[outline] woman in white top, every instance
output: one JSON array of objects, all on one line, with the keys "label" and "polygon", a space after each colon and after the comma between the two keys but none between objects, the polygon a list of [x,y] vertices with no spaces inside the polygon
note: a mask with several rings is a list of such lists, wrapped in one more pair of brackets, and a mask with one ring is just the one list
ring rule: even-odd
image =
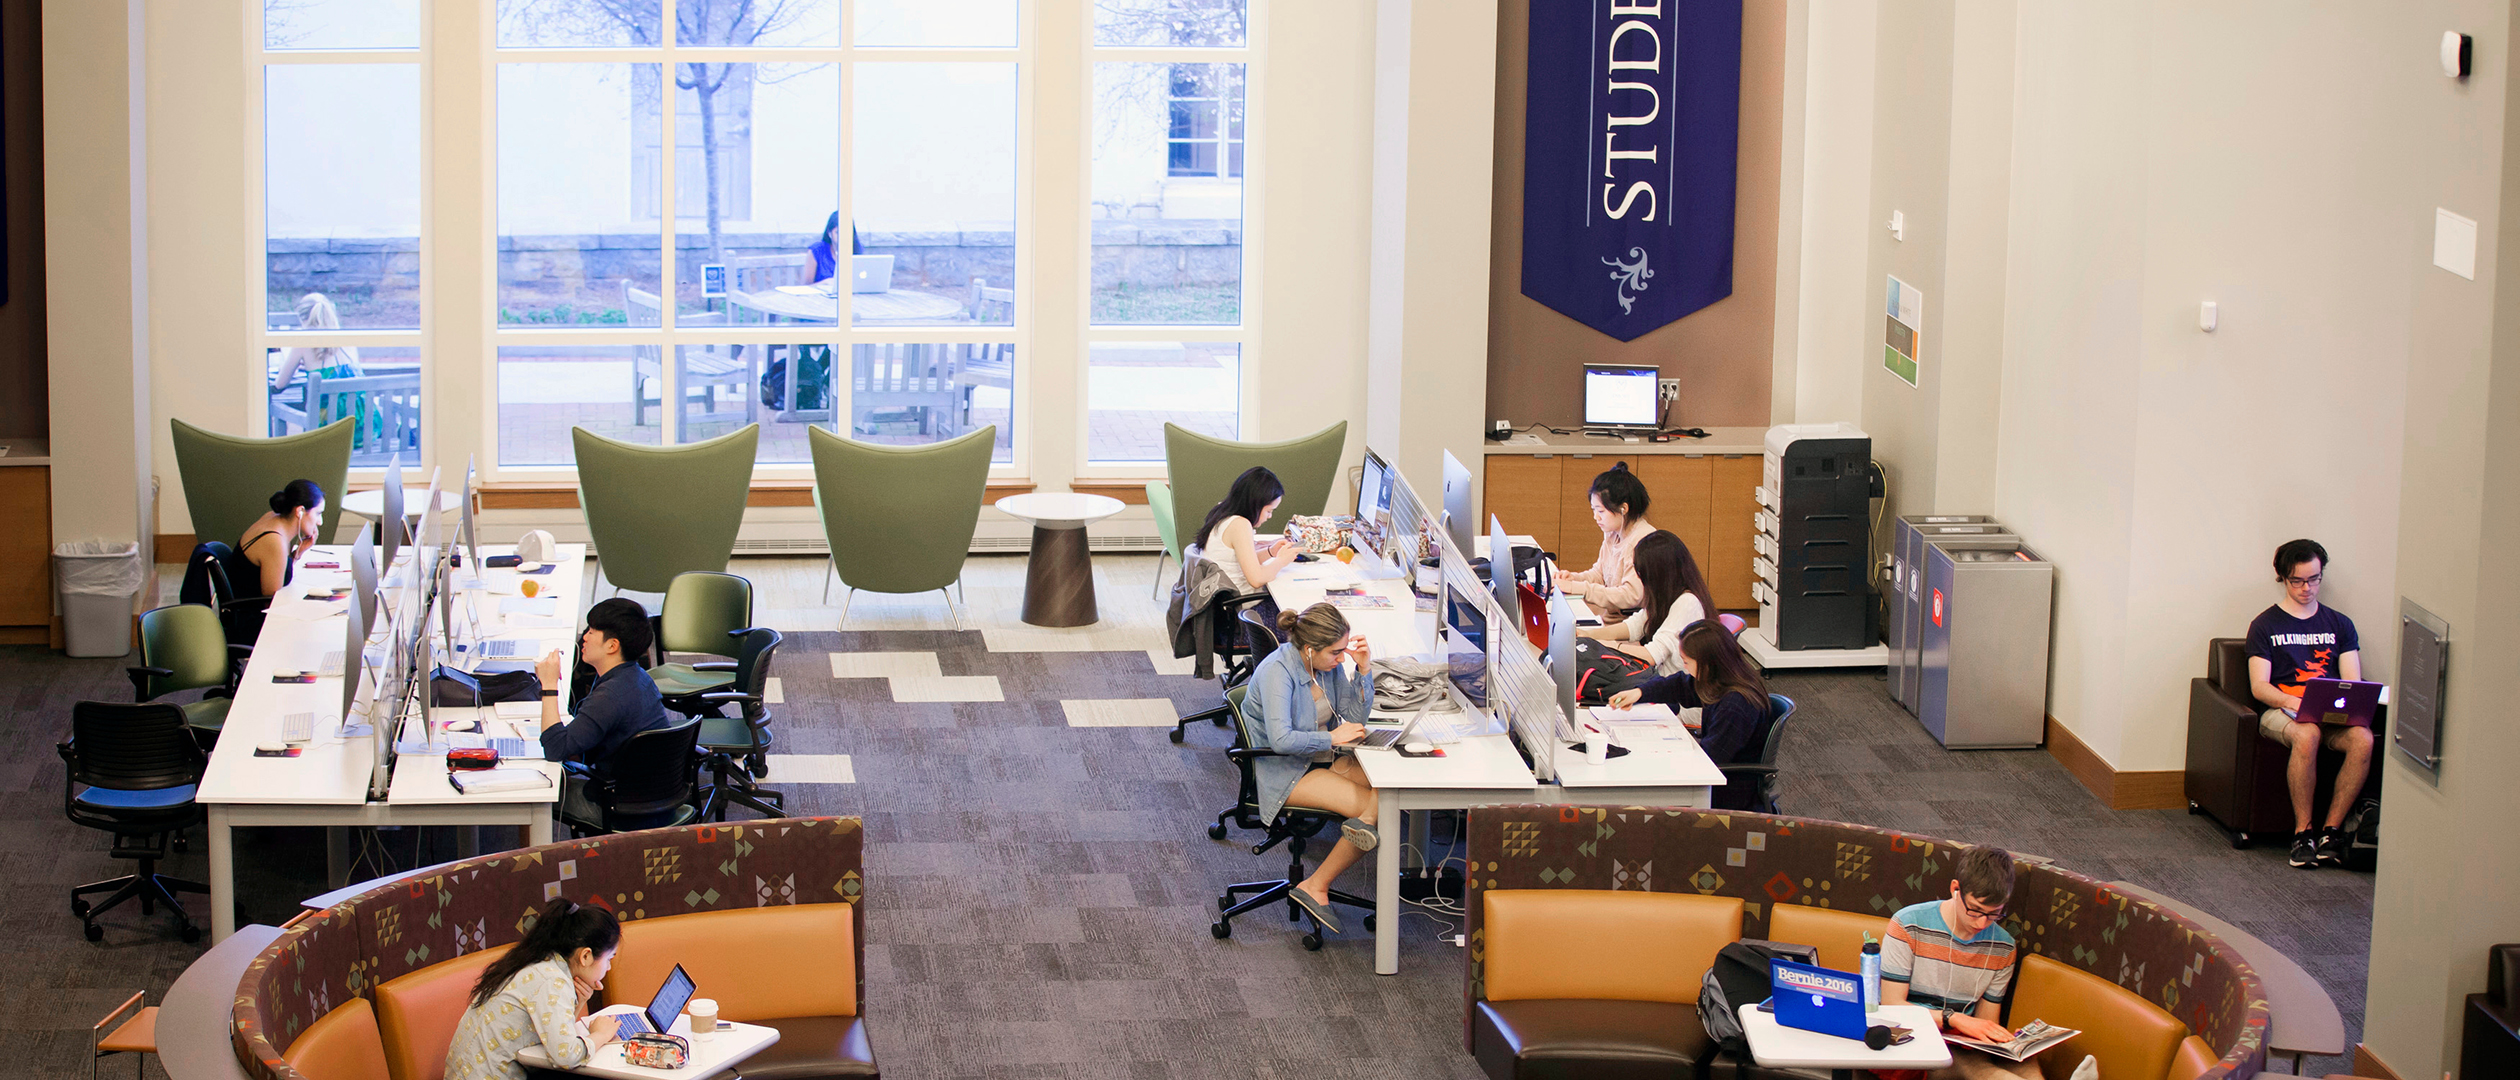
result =
[{"label": "woman in white top", "polygon": [[[1300,553],[1294,545],[1275,539],[1262,539],[1255,530],[1271,518],[1283,497],[1284,487],[1268,468],[1255,466],[1238,475],[1225,497],[1209,511],[1190,546],[1220,567],[1239,593],[1263,590]],[[1275,609],[1266,614],[1274,622]]]},{"label": "woman in white top", "polygon": [[[271,388],[275,394],[289,385],[301,371],[330,377],[348,377],[362,374],[357,347],[350,346],[293,346],[283,350],[280,365]],[[300,329],[313,331],[342,329],[336,306],[323,293],[311,292],[301,297],[295,308],[300,320]]]},{"label": "woman in white top", "polygon": [[1603,535],[1597,561],[1585,570],[1559,574],[1554,580],[1561,591],[1585,601],[1598,613],[1606,615],[1639,607],[1644,597],[1634,569],[1634,549],[1642,538],[1656,529],[1645,517],[1651,496],[1623,461],[1596,476],[1590,488],[1589,498],[1593,522]]},{"label": "woman in white top", "polygon": [[1617,648],[1652,663],[1656,675],[1669,675],[1680,670],[1679,639],[1688,626],[1709,617],[1714,608],[1703,575],[1684,542],[1670,532],[1657,530],[1639,539],[1634,550],[1634,573],[1642,589],[1642,604],[1626,621],[1578,629],[1581,635],[1615,643]]},{"label": "woman in white top", "polygon": [[586,1064],[594,1050],[614,1040],[618,1021],[610,1014],[588,1018],[581,1035],[578,1025],[592,996],[602,987],[621,938],[619,922],[610,910],[561,898],[545,906],[522,941],[483,971],[455,1030],[447,1056],[444,1080],[526,1080],[529,1072],[516,1058],[518,1050],[538,1045],[554,1065],[565,1071]]}]

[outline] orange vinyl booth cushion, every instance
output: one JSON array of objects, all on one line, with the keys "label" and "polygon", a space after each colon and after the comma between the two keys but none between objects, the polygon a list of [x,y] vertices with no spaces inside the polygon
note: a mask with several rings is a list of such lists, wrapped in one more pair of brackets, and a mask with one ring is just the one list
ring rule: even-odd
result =
[{"label": "orange vinyl booth cushion", "polygon": [[453,1035],[483,970],[511,947],[503,945],[451,959],[380,984],[375,990],[377,1020],[382,1036],[385,1057],[394,1080],[444,1080],[447,1054]]},{"label": "orange vinyl booth cushion", "polygon": [[722,1018],[736,1022],[801,1017],[858,1015],[851,906],[846,904],[807,904],[696,913],[624,922],[623,941],[606,980],[605,1002],[645,1005],[676,964],[682,965],[696,985],[696,996],[715,999]]},{"label": "orange vinyl booth cushion", "polygon": [[[316,1021],[294,1040],[282,1058],[303,1074],[323,1080],[392,1080],[374,1008],[364,998],[353,998]],[[442,1046],[438,1056],[442,1066],[445,1051]]]},{"label": "orange vinyl booth cushion", "polygon": [[1533,889],[1484,892],[1485,999],[1495,1001],[1534,999],[1601,999],[1695,1004],[1704,975],[1722,947],[1740,938],[1744,902],[1738,898],[1603,890]]},{"label": "orange vinyl booth cushion", "polygon": [[1876,942],[1885,935],[1888,921],[1886,916],[1797,905],[1777,904],[1771,908],[1768,935],[1772,941],[1813,946],[1817,949],[1820,966],[1843,971],[1859,971],[1864,937],[1869,933]]},{"label": "orange vinyl booth cushion", "polygon": [[2190,1035],[2181,1040],[2165,1080],[2195,1080],[2218,1063],[2219,1058],[2202,1038]]},{"label": "orange vinyl booth cushion", "polygon": [[2066,1077],[2086,1054],[2098,1057],[2101,1076],[2114,1080],[2146,1080],[2167,1075],[2183,1040],[2190,1036],[2187,1026],[2147,1000],[2107,980],[2043,956],[2029,955],[2021,960],[2007,1022],[2016,1028],[2034,1019],[2081,1030],[2082,1034],[2038,1056],[2043,1070],[2051,1077]]}]

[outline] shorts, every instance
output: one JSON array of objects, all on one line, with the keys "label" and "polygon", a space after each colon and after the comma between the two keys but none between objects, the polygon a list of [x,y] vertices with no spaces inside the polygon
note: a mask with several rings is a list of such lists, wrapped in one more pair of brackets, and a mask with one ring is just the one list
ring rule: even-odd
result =
[{"label": "shorts", "polygon": [[[2290,729],[2300,722],[2287,715],[2282,709],[2269,707],[2261,712],[2259,729],[2263,738],[2290,746]],[[2321,742],[2326,748],[2341,751],[2347,749],[2354,725],[2335,723],[2321,723],[2322,735]]]}]

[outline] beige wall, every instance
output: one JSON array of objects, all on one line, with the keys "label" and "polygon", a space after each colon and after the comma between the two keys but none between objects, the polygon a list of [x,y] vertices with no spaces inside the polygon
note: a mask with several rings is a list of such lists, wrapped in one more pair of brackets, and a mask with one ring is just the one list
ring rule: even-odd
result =
[{"label": "beige wall", "polygon": [[1868,337],[1877,350],[1881,327],[1872,305],[1870,242],[1877,225],[1871,214],[1879,5],[1875,0],[1790,0],[1788,24],[1787,125],[1794,134],[1785,149],[1779,237],[1791,237],[1790,248],[1781,252],[1771,424],[1858,421],[1863,407],[1863,364],[1879,360],[1865,348]]}]

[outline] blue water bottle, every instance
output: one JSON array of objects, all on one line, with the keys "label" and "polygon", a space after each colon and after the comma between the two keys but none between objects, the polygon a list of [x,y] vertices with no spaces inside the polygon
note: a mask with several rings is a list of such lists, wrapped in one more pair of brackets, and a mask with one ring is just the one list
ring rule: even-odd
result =
[{"label": "blue water bottle", "polygon": [[1861,954],[1861,987],[1866,1014],[1876,1013],[1880,1006],[1881,948],[1877,941],[1870,940],[1868,935]]}]

